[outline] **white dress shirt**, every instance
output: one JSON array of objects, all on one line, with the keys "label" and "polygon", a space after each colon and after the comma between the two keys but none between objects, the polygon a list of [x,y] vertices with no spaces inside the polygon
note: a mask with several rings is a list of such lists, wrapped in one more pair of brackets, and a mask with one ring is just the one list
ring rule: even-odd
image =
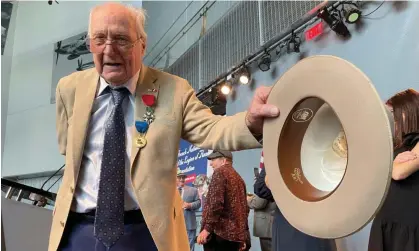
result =
[{"label": "white dress shirt", "polygon": [[[100,85],[93,104],[83,156],[80,168],[79,176],[75,191],[75,198],[72,204],[71,211],[83,213],[96,208],[97,196],[98,196],[100,173],[103,153],[104,143],[105,123],[114,107],[114,103],[110,92],[104,92],[105,88],[110,85],[102,78],[100,78]],[[135,94],[136,86],[138,79],[139,73],[138,73],[124,85],[130,92],[129,98],[125,98],[122,105],[124,113],[126,132],[125,178],[125,191],[124,195],[125,203],[125,211],[132,210],[139,208],[138,204],[131,181],[130,170],[130,163],[132,131],[134,126],[134,116]]]}]

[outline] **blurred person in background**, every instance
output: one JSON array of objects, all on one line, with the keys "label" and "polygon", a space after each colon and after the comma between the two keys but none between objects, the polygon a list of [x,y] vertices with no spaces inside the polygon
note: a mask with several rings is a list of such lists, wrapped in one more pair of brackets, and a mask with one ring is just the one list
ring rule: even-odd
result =
[{"label": "blurred person in background", "polygon": [[272,244],[272,230],[273,218],[276,207],[275,202],[264,199],[254,194],[248,196],[248,204],[249,208],[254,210],[253,223],[253,236],[258,237],[260,241],[261,251],[270,251]]},{"label": "blurred person in background", "polygon": [[[294,228],[286,219],[281,212],[278,205],[275,210],[273,226],[272,227],[272,251],[332,251],[336,250],[335,240],[317,238],[306,234]],[[269,187],[269,178],[266,174],[265,168],[263,167],[254,185],[254,193],[260,197],[272,202],[275,201]]]},{"label": "blurred person in background", "polygon": [[199,197],[198,189],[185,185],[185,182],[187,175],[181,172],[181,171],[178,167],[177,178],[177,188],[183,202],[183,209],[186,227],[189,241],[190,249],[192,251],[194,250],[195,241],[197,224],[196,217],[196,212],[201,206],[201,201]]},{"label": "blurred person in background", "polygon": [[201,232],[197,239],[197,244],[204,244],[204,251],[241,251],[250,249],[250,234],[248,224],[248,220],[249,208],[247,204],[246,194],[246,186],[244,181],[241,177],[234,169],[232,165],[233,159],[232,153],[228,151],[214,151],[207,157],[210,161],[210,165],[214,170],[209,187],[207,197],[202,216]]},{"label": "blurred person in background", "polygon": [[385,103],[394,115],[394,159],[392,173],[392,179],[388,193],[385,201],[379,212],[374,219],[371,230],[368,251],[419,251],[419,143],[419,93],[411,88],[396,94]]}]

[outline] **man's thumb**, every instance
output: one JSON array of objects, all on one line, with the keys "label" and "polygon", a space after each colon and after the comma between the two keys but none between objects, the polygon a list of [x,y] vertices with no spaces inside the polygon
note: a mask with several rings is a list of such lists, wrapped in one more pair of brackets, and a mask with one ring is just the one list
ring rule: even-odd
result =
[{"label": "man's thumb", "polygon": [[264,104],[266,105],[263,105],[260,111],[261,111],[261,115],[264,116],[275,117],[279,115],[279,110],[276,106],[268,104]]}]

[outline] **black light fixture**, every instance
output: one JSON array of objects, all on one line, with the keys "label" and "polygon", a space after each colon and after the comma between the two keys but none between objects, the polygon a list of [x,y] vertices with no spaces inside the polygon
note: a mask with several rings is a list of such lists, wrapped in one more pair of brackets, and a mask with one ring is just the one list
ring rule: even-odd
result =
[{"label": "black light fixture", "polygon": [[267,52],[266,51],[264,57],[263,55],[258,65],[260,70],[263,71],[268,71],[270,68],[271,61],[271,57],[269,53]]},{"label": "black light fixture", "polygon": [[[51,0],[49,0],[47,1],[49,5],[52,5],[53,1]],[[59,4],[57,0],[54,1],[58,4]]]},{"label": "black light fixture", "polygon": [[351,24],[355,23],[360,20],[362,12],[354,3],[348,3],[343,5],[343,13],[346,22]]},{"label": "black light fixture", "polygon": [[343,22],[342,19],[340,19],[335,16],[336,12],[332,15],[327,9],[328,8],[324,8],[320,10],[318,14],[318,17],[325,21],[334,32],[343,37],[348,37],[350,36],[350,32],[349,31]]},{"label": "black light fixture", "polygon": [[281,54],[282,48],[283,48],[287,45],[283,42],[281,42],[276,48],[275,54],[277,55],[277,56]]},{"label": "black light fixture", "polygon": [[300,47],[301,41],[300,37],[295,34],[293,30],[290,38],[287,43],[287,53],[295,52],[298,53],[300,52]]},{"label": "black light fixture", "polygon": [[208,92],[210,93],[211,101],[210,99],[210,104],[212,105],[216,104],[218,96],[218,92],[216,88],[210,88]]}]

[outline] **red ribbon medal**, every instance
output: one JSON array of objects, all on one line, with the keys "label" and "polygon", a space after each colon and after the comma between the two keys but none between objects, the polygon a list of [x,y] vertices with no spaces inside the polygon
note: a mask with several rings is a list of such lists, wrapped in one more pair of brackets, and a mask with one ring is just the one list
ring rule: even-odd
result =
[{"label": "red ribbon medal", "polygon": [[144,104],[148,107],[152,107],[155,103],[156,98],[155,97],[154,95],[149,94],[145,94],[143,95],[142,96],[142,100]]},{"label": "red ribbon medal", "polygon": [[147,106],[146,111],[147,112],[143,115],[143,119],[149,124],[151,124],[154,120],[155,119],[153,106],[154,106],[156,101],[156,97],[154,95],[148,94],[144,94],[143,96],[142,94],[142,99],[143,103]]}]

